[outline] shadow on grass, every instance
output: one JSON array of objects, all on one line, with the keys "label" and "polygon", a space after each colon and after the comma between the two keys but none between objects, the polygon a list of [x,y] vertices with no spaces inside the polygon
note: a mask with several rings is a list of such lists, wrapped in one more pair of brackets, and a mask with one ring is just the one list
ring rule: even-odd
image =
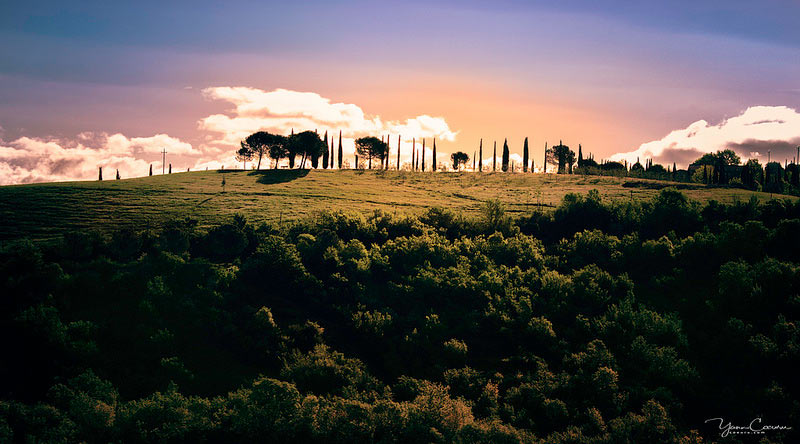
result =
[{"label": "shadow on grass", "polygon": [[248,176],[258,176],[257,183],[264,184],[273,184],[289,182],[296,179],[306,176],[310,170],[306,169],[291,169],[293,170],[285,169],[280,169],[274,170],[259,170],[248,173]]}]

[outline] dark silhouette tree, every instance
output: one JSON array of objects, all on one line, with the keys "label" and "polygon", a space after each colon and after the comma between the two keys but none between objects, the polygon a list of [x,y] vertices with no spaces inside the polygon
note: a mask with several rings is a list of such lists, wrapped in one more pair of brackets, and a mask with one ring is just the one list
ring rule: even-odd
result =
[{"label": "dark silhouette tree", "polygon": [[388,170],[389,166],[390,154],[391,149],[390,146],[390,135],[387,135],[386,138],[387,151],[386,155],[384,159],[384,170]]},{"label": "dark silhouette tree", "polygon": [[794,186],[800,185],[800,169],[796,163],[792,163],[787,165],[786,170],[787,178],[788,182]]},{"label": "dark silhouette tree", "polygon": [[120,174],[118,169],[116,169],[116,180],[120,180]]},{"label": "dark silhouette tree", "polygon": [[368,137],[363,137],[355,140],[356,152],[359,156],[360,155],[368,160],[368,168],[372,169],[372,160],[377,159],[381,161],[388,155],[388,145],[382,140],[375,137],[372,136]]},{"label": "dark silhouette tree", "polygon": [[544,145],[544,162],[542,162],[542,172],[545,173],[547,172],[547,162],[549,159],[550,150],[548,149],[547,148],[547,142],[545,142]]},{"label": "dark silhouette tree", "polygon": [[169,162],[168,173],[169,174],[171,174],[172,168],[171,162],[170,164]]},{"label": "dark silhouette tree", "polygon": [[289,157],[291,166],[294,162],[294,157],[290,156],[289,145],[289,138],[281,135],[271,134],[267,141],[268,147],[268,154],[270,158],[274,159],[275,163],[274,167],[276,170],[281,159]]},{"label": "dark silhouette tree", "polygon": [[726,165],[738,165],[742,162],[740,158],[732,149],[728,149],[724,150],[721,150],[714,153],[707,153],[692,163],[695,165],[709,165],[713,166],[719,163]]},{"label": "dark silhouette tree", "polygon": [[400,169],[401,149],[401,135],[398,135],[398,141],[397,160],[397,166],[396,170],[399,171]]},{"label": "dark silhouette tree", "polygon": [[149,171],[149,176],[152,176],[153,174],[153,169],[152,164],[150,164]]},{"label": "dark silhouette tree", "polygon": [[482,172],[482,156],[483,158],[482,149],[482,139],[480,139],[479,146],[478,165],[478,171]]},{"label": "dark silhouette tree", "polygon": [[103,180],[102,171],[102,167],[99,167],[99,176],[98,180],[102,181]]},{"label": "dark silhouette tree", "polygon": [[327,169],[328,167],[330,150],[330,146],[328,143],[328,133],[326,129],[324,136],[325,149],[322,158],[322,165],[323,169]]},{"label": "dark silhouette tree", "polygon": [[412,171],[416,171],[416,152],[415,137],[412,141],[412,148],[411,165],[411,169]]},{"label": "dark silhouette tree", "polygon": [[469,156],[465,153],[460,151],[458,151],[451,154],[451,159],[454,170],[458,171],[462,165],[464,165],[469,160]]},{"label": "dark silhouette tree", "polygon": [[342,132],[340,129],[338,144],[338,158],[337,156],[338,162],[338,168],[340,169],[342,168],[343,160],[343,153],[342,136]]},{"label": "dark silhouette tree", "polygon": [[529,158],[529,153],[528,138],[527,136],[524,140],[523,155],[523,172],[527,172],[528,170]]},{"label": "dark silhouette tree", "polygon": [[293,148],[290,141],[294,135],[293,127],[290,132],[290,136],[286,139],[286,149],[287,153],[286,157],[288,158],[289,168],[293,169],[296,161],[296,157],[297,153],[293,152],[292,149]]},{"label": "dark silhouette tree", "polygon": [[265,131],[258,131],[248,136],[244,141],[240,143],[240,147],[250,150],[250,159],[257,158],[257,169],[259,169],[264,155],[266,154],[271,157],[271,145],[283,142],[283,136],[271,134]]},{"label": "dark silhouette tree", "polygon": [[577,166],[579,167],[583,167],[583,162],[582,147],[580,143],[579,146],[577,162]]},{"label": "dark silhouette tree", "polygon": [[509,148],[507,143],[507,139],[505,139],[504,142],[503,146],[502,159],[502,171],[506,173],[509,169],[509,163],[510,155]]},{"label": "dark silhouette tree", "polygon": [[497,157],[496,152],[496,141],[494,141],[493,156],[492,172],[496,172],[496,161]]},{"label": "dark silhouette tree", "polygon": [[423,139],[423,146],[421,152],[421,171],[424,172],[425,170],[425,139]]},{"label": "dark silhouette tree", "polygon": [[243,169],[246,169],[246,163],[253,159],[254,155],[253,151],[249,145],[243,140],[240,144],[240,148],[237,152],[235,158],[238,161],[243,163]]},{"label": "dark silhouette tree", "polygon": [[745,164],[742,173],[742,181],[744,185],[753,190],[758,189],[758,186],[764,183],[764,170],[760,163],[757,159],[749,159]]},{"label": "dark silhouette tree", "polygon": [[314,155],[318,158],[324,149],[327,149],[327,147],[316,132],[312,131],[304,131],[290,136],[288,142],[290,161],[293,156],[300,155],[302,158],[300,168],[305,168],[305,159],[311,158],[313,163]]},{"label": "dark silhouette tree", "polygon": [[435,137],[433,142],[432,161],[432,171],[436,171],[437,166],[436,155],[436,141]]},{"label": "dark silhouette tree", "polygon": [[333,135],[331,135],[330,142],[330,144],[328,148],[329,156],[329,168],[332,169],[334,168],[335,154],[335,146],[334,139]]},{"label": "dark silhouette tree", "polygon": [[558,174],[567,174],[572,172],[572,166],[575,161],[575,153],[567,146],[560,142],[559,145],[552,147],[548,152],[549,156],[547,161],[558,165]]}]

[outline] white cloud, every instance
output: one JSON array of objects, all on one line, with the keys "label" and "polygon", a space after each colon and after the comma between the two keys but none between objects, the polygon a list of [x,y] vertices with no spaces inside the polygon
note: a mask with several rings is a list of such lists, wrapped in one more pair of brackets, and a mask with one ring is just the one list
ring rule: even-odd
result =
[{"label": "white cloud", "polygon": [[103,167],[105,179],[113,179],[118,168],[123,178],[147,175],[150,163],[154,164],[154,170],[161,171],[161,149],[166,149],[168,153],[181,156],[202,154],[189,144],[164,134],[147,137],[128,138],[121,134],[110,135],[89,133],[81,133],[72,141],[24,137],[0,144],[0,185],[51,181],[96,179],[98,175],[98,168]]},{"label": "white cloud", "polygon": [[666,163],[676,162],[680,166],[685,166],[702,154],[730,148],[745,158],[752,157],[759,157],[765,160],[767,151],[771,151],[772,159],[783,160],[785,156],[791,159],[793,150],[800,139],[800,113],[791,108],[783,106],[755,106],[749,108],[736,117],[729,118],[716,125],[712,125],[704,120],[696,121],[684,129],[676,130],[659,140],[642,144],[637,150],[625,153],[619,153],[610,157],[611,160],[626,160],[633,163],[638,159],[654,158],[657,162]]},{"label": "white cloud", "polygon": [[[345,162],[352,165],[354,158],[354,139],[366,135],[384,136],[391,133],[390,165],[396,163],[397,135],[402,134],[402,163],[410,162],[412,137],[416,138],[418,151],[423,138],[427,139],[427,162],[431,161],[432,138],[455,140],[456,132],[451,131],[444,118],[421,115],[401,121],[384,122],[379,116],[367,116],[360,107],[354,104],[336,103],[315,93],[279,89],[269,92],[249,87],[215,87],[202,90],[202,94],[209,99],[229,102],[235,107],[226,114],[213,114],[199,120],[201,138],[205,142],[196,146],[163,133],[147,137],[130,137],[119,133],[113,134],[87,132],[81,133],[70,139],[23,137],[7,142],[0,139],[0,185],[8,184],[71,180],[95,180],[98,176],[98,168],[103,166],[105,179],[113,179],[118,168],[123,179],[147,175],[151,163],[155,174],[161,173],[161,150],[166,149],[168,163],[172,163],[175,171],[185,171],[186,167],[196,170],[241,167],[235,159],[234,150],[242,139],[260,129],[287,135],[293,128],[296,132],[316,129],[322,137],[326,130],[335,137],[337,150],[339,130],[343,135],[342,143]],[[447,161],[449,154],[440,152],[438,161]]]},{"label": "white cloud", "polygon": [[379,116],[368,117],[361,108],[354,104],[336,103],[315,93],[277,89],[269,92],[251,87],[212,87],[202,90],[205,97],[212,100],[220,100],[228,102],[236,106],[227,114],[215,114],[201,119],[199,125],[201,129],[217,134],[216,138],[208,142],[212,144],[236,146],[240,140],[255,131],[264,130],[281,134],[287,134],[291,131],[317,130],[321,134],[325,132],[336,133],[341,130],[344,136],[351,139],[367,135],[400,134],[406,139],[436,138],[454,141],[457,133],[451,130],[444,118],[421,115],[407,119],[403,122],[395,121],[383,122]]}]

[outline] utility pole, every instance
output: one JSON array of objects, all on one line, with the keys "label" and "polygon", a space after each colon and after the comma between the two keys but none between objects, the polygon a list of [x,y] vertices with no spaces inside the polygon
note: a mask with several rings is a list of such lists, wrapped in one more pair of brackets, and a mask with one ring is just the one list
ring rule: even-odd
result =
[{"label": "utility pole", "polygon": [[165,148],[163,149],[162,150],[162,175],[165,174],[165,158],[166,152]]}]

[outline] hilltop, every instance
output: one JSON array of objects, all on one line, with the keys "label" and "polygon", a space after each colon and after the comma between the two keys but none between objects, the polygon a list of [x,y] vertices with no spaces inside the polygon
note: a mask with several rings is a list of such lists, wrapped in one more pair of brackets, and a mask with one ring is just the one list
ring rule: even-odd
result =
[{"label": "hilltop", "polygon": [[[37,184],[0,187],[0,240],[28,237],[38,240],[55,239],[67,230],[91,228],[106,232],[122,227],[145,228],[158,226],[170,219],[190,217],[198,220],[202,228],[227,220],[235,213],[242,213],[254,224],[265,222],[284,222],[307,217],[324,210],[349,210],[363,212],[378,210],[395,213],[418,213],[431,206],[449,207],[465,215],[477,214],[483,201],[498,199],[504,203],[511,214],[520,214],[538,209],[546,211],[555,207],[567,193],[584,193],[597,188],[605,201],[650,198],[665,186],[676,186],[689,197],[703,202],[713,200],[729,203],[738,200],[747,201],[753,194],[763,201],[770,198],[769,194],[731,188],[718,188],[695,184],[660,182],[637,179],[594,176],[544,174],[470,173],[432,173],[349,170],[278,170],[240,171],[187,172],[131,179]],[[222,181],[224,176],[226,184],[223,192]]]}]

